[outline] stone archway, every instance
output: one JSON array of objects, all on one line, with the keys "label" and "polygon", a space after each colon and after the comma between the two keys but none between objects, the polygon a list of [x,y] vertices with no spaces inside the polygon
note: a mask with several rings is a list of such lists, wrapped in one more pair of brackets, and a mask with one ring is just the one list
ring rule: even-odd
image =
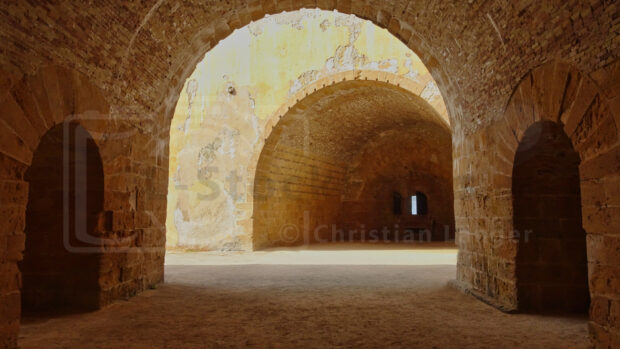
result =
[{"label": "stone archway", "polygon": [[93,251],[100,251],[100,241],[98,234],[99,216],[103,210],[104,185],[103,166],[98,147],[89,133],[76,122],[65,122],[55,126],[43,136],[24,178],[30,184],[25,229],[26,240],[23,260],[19,263],[23,281],[22,292],[22,307],[26,312],[90,310],[98,308],[100,303],[100,288],[99,281],[100,255]]},{"label": "stone archway", "polygon": [[[590,329],[596,341],[607,342],[609,309],[618,302],[610,297],[611,285],[618,281],[617,266],[609,259],[618,243],[614,235],[618,223],[614,218],[613,199],[606,193],[612,191],[620,175],[617,170],[620,147],[617,123],[618,117],[613,108],[615,94],[608,89],[601,90],[597,84],[601,82],[609,88],[609,84],[603,74],[614,76],[618,64],[602,70],[594,76],[597,82],[590,76],[565,63],[553,62],[537,68],[528,73],[516,88],[502,118],[478,137],[486,145],[493,144],[494,150],[490,165],[495,169],[487,181],[492,184],[493,191],[483,197],[478,197],[476,203],[489,208],[491,230],[487,235],[461,234],[459,241],[459,265],[458,280],[476,295],[505,310],[514,310],[518,308],[516,265],[519,244],[514,231],[513,209],[512,174],[516,153],[519,145],[530,126],[541,121],[552,122],[560,125],[580,159],[579,172],[581,192],[581,212],[583,219],[583,228],[587,234],[588,281],[591,301],[590,310]],[[485,251],[479,263],[473,263],[474,253]],[[477,229],[490,229],[481,224]],[[481,242],[488,250],[481,250]]]},{"label": "stone archway", "polygon": [[[358,231],[358,236],[350,239],[377,239],[385,226],[389,231],[385,234],[393,236],[397,226],[403,229],[418,227],[432,229],[428,224],[412,217],[385,217],[384,210],[391,212],[391,196],[396,188],[407,196],[423,188],[434,195],[435,204],[450,208],[452,201],[452,181],[450,129],[445,120],[422,98],[406,90],[388,83],[363,80],[355,80],[336,83],[317,90],[298,102],[283,116],[270,133],[260,154],[254,179],[253,224],[254,247],[259,249],[275,245],[296,245],[309,243],[334,241],[334,230]],[[453,211],[442,212],[433,206],[437,226],[453,227]],[[381,157],[373,157],[374,151],[380,151]],[[371,188],[380,184],[389,186],[383,188]],[[350,211],[351,206],[363,208]],[[446,194],[440,188],[448,188]]]},{"label": "stone archway", "polygon": [[[301,100],[318,91],[346,81],[382,82],[398,87],[420,97],[433,108],[441,122],[449,124],[448,111],[434,79],[418,57],[388,32],[367,21],[349,15],[318,10],[304,10],[274,15],[252,23],[231,35],[206,55],[189,79],[180,97],[170,129],[170,182],[168,192],[167,238],[166,245],[170,249],[231,250],[252,250],[252,221],[254,173],[266,140],[282,117]],[[385,47],[385,52],[375,52],[372,47]],[[306,57],[308,48],[313,48],[313,57]]]},{"label": "stone archway", "polygon": [[[91,177],[101,184],[92,197],[102,200],[96,206],[100,213],[94,220],[90,212],[86,215],[87,231],[94,233],[98,243],[72,246],[91,254],[101,254],[97,261],[89,260],[83,274],[88,280],[77,296],[73,305],[90,309],[103,306],[122,295],[134,294],[148,283],[159,282],[163,273],[163,248],[155,228],[147,237],[138,227],[158,226],[156,216],[144,211],[157,209],[157,205],[145,207],[144,189],[138,196],[138,186],[145,185],[145,169],[139,166],[132,168],[128,157],[118,156],[134,143],[133,151],[139,151],[135,144],[145,140],[131,127],[121,119],[111,123],[108,104],[103,92],[81,73],[56,66],[48,66],[40,69],[34,74],[20,77],[8,84],[2,96],[3,118],[0,124],[0,160],[2,167],[0,177],[4,199],[2,232],[6,238],[6,250],[2,257],[2,263],[5,273],[1,274],[0,302],[3,306],[2,328],[7,330],[9,346],[16,341],[21,315],[21,277],[18,263],[22,261],[25,247],[36,240],[27,241],[25,232],[32,227],[33,231],[48,228],[60,217],[47,213],[48,218],[40,221],[27,218],[29,199],[29,180],[34,183],[35,196],[47,187],[46,180],[57,183],[58,178],[51,175],[62,168],[62,153],[52,152],[39,161],[36,155],[39,148],[50,151],[59,147],[58,139],[66,129],[82,136],[91,149],[98,148],[99,166],[88,167],[102,169],[106,180],[102,179],[100,171]],[[148,253],[150,266],[147,276],[143,266],[143,257]],[[30,275],[24,278],[27,287],[32,285]],[[53,246],[57,247],[58,239],[64,237],[56,235]],[[56,300],[62,299],[62,293],[58,291]],[[142,248],[147,243],[151,249]],[[71,283],[69,276],[64,283]],[[94,223],[99,225],[95,233]],[[142,211],[136,213],[138,206]],[[126,253],[133,248],[132,254]],[[142,175],[135,175],[142,170]]]},{"label": "stone archway", "polygon": [[550,313],[587,313],[589,305],[586,248],[586,234],[582,227],[579,169],[579,155],[573,148],[570,140],[563,130],[561,125],[550,121],[540,121],[531,125],[525,132],[515,155],[512,185],[515,235],[519,242],[516,260],[516,274],[518,309],[525,312]]},{"label": "stone archway", "polygon": [[[419,55],[432,74],[442,92],[455,89],[448,81],[448,75],[440,65],[436,55],[426,38],[415,30],[415,21],[410,21],[409,12],[416,10],[407,4],[390,1],[371,5],[362,2],[340,1],[314,2],[307,3],[291,1],[260,1],[233,8],[223,7],[215,20],[207,20],[194,27],[184,28],[183,40],[186,44],[167,59],[170,63],[157,78],[157,86],[145,86],[143,81],[129,81],[130,77],[136,76],[134,71],[139,59],[148,59],[150,64],[158,66],[163,62],[154,57],[144,57],[140,55],[141,46],[155,45],[152,26],[156,23],[174,24],[161,18],[167,18],[172,7],[175,15],[184,17],[192,13],[211,18],[212,11],[198,11],[192,6],[175,6],[164,1],[154,4],[141,19],[141,25],[133,32],[118,69],[122,89],[130,85],[140,84],[139,89],[157,90],[160,95],[158,108],[164,109],[171,119],[175,104],[186,80],[192,73],[199,62],[206,53],[234,31],[267,16],[285,12],[290,12],[313,8],[329,11],[337,11],[370,20],[379,27],[384,28]],[[169,33],[181,34],[179,30],[169,30]],[[136,96],[137,100],[144,102],[144,96]]]},{"label": "stone archway", "polygon": [[[2,77],[1,86],[10,103],[14,91],[6,76],[28,74],[47,64],[72,67],[87,75],[112,100],[115,120],[130,120],[130,125],[142,133],[134,142],[113,147],[110,163],[103,161],[116,176],[111,182],[109,210],[115,212],[118,231],[126,232],[137,229],[148,246],[164,245],[163,221],[167,180],[166,150],[169,116],[184,81],[204,52],[233,30],[267,14],[306,6],[333,9],[370,19],[389,29],[417,50],[440,82],[440,89],[448,94],[450,111],[456,114],[454,145],[457,223],[463,251],[459,264],[459,278],[483,294],[507,304],[515,304],[514,259],[516,248],[513,239],[501,238],[512,232],[510,182],[511,160],[520,138],[514,134],[527,129],[508,126],[502,110],[520,77],[537,65],[561,57],[594,79],[601,88],[601,98],[614,113],[618,126],[617,68],[607,69],[607,65],[618,59],[617,8],[613,2],[599,1],[573,3],[534,1],[500,3],[485,1],[462,2],[322,0],[301,2],[284,0],[220,2],[160,0],[155,3],[138,2],[128,5],[121,2],[67,2],[43,5],[37,2],[5,3],[1,12],[4,24],[2,69],[10,73]],[[618,301],[607,295],[616,293],[617,260],[612,252],[618,241],[612,233],[617,230],[617,209],[610,197],[615,197],[618,147],[612,146],[581,162],[582,179],[584,220],[588,233],[590,256],[601,256],[590,264],[593,287],[593,332],[598,343],[611,343],[610,337],[618,338],[617,325],[610,320],[610,309],[617,309]],[[18,283],[15,261],[20,258],[26,188],[22,176],[34,148],[30,144],[39,137],[21,122],[34,114],[16,112],[12,104],[8,106],[1,125],[3,176],[3,196],[18,204],[9,208],[2,238],[6,239],[4,285],[0,292],[0,303],[12,305],[0,324],[12,343],[17,331],[13,311]],[[108,271],[112,296],[139,291],[149,281],[161,279],[162,253],[153,252],[144,258],[146,268],[135,261],[143,258],[119,259],[126,277],[122,286],[115,283],[119,265]],[[24,102],[22,108],[62,110],[62,103],[49,105],[46,89],[33,87],[33,103]],[[589,108],[590,98],[583,95],[571,110]],[[89,94],[65,84],[49,91],[74,90],[83,97]],[[123,215],[122,210],[136,206],[139,202],[141,210]],[[150,113],[148,120],[134,117]],[[567,100],[575,101],[569,92]],[[439,17],[445,25],[437,25]]]}]

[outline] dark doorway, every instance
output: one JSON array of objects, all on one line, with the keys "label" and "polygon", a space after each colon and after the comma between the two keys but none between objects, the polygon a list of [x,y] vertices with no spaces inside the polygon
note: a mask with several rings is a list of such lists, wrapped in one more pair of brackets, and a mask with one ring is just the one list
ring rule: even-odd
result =
[{"label": "dark doorway", "polygon": [[512,189],[514,201],[514,227],[519,236],[519,245],[516,268],[519,309],[525,312],[548,313],[587,313],[589,306],[586,247],[586,234],[582,227],[579,168],[580,158],[560,125],[552,122],[538,122],[528,128],[517,150],[514,163]]},{"label": "dark doorway", "polygon": [[400,216],[402,213],[402,197],[400,193],[396,192],[394,192],[393,195],[393,214],[397,216]]},{"label": "dark doorway", "polygon": [[23,279],[22,298],[22,308],[27,312],[88,310],[98,307],[99,285],[98,281],[99,259],[96,250],[98,241],[95,235],[98,214],[103,210],[103,168],[98,148],[91,136],[85,129],[76,123],[64,123],[54,127],[44,135],[34,155],[31,166],[26,173],[25,178],[29,183],[29,195],[26,213],[26,244],[23,261],[19,264]]}]

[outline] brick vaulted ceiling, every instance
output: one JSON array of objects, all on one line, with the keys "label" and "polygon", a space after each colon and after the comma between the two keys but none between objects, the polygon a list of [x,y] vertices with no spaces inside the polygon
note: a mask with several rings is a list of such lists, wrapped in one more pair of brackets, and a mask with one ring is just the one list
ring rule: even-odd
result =
[{"label": "brick vaulted ceiling", "polygon": [[612,1],[553,0],[489,1],[322,0],[286,1],[281,0],[185,1],[165,0],[132,2],[108,0],[96,1],[3,2],[0,6],[0,40],[4,41],[1,62],[5,71],[21,74],[31,72],[51,61],[72,67],[84,73],[108,94],[118,118],[141,117],[157,114],[166,114],[164,120],[169,118],[183,83],[206,52],[234,30],[268,14],[314,7],[354,14],[370,20],[387,29],[411,47],[418,54],[437,80],[457,130],[473,131],[500,115],[514,87],[523,76],[534,67],[553,59],[566,60],[586,72],[596,70],[617,58],[620,45],[618,39],[618,6]]},{"label": "brick vaulted ceiling", "polygon": [[408,91],[387,83],[361,80],[362,81],[347,81],[323,88],[305,98],[290,109],[277,125],[266,143],[266,147],[273,147],[276,143],[302,150],[308,148],[315,154],[342,163],[350,162],[367,143],[383,133],[393,130],[409,130],[410,134],[422,137],[434,147],[448,152],[452,149],[444,149],[446,144],[450,144],[449,127],[426,101]]}]

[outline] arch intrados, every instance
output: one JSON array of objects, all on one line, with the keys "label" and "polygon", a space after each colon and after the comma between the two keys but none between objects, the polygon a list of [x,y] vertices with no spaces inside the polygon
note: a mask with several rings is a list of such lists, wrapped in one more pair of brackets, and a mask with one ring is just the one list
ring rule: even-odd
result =
[{"label": "arch intrados", "polygon": [[351,70],[331,75],[305,86],[293,96],[288,99],[277,111],[270,116],[266,124],[266,131],[273,126],[288,112],[304,99],[309,97],[325,88],[337,85],[340,83],[348,81],[365,81],[373,83],[389,85],[404,92],[409,93],[425,101],[433,111],[434,116],[439,123],[449,129],[451,128],[450,119],[442,97],[440,95],[441,103],[435,106],[431,105],[430,101],[423,99],[420,95],[425,86],[412,80],[390,72],[382,72],[366,70]]},{"label": "arch intrados", "polygon": [[[620,133],[613,110],[608,105],[608,100],[598,86],[590,76],[573,65],[562,61],[553,61],[535,67],[522,77],[515,87],[503,110],[504,126],[510,129],[514,139],[502,139],[508,144],[512,153],[516,152],[518,145],[522,140],[526,130],[534,123],[542,121],[551,121],[562,125],[567,136],[571,138],[576,126],[582,120],[587,109],[579,109],[576,101],[584,96],[576,93],[586,89],[594,90],[592,94],[584,95],[594,101],[597,97],[605,111],[611,115],[617,130]],[[534,98],[533,90],[537,88],[547,88],[553,84],[562,85],[561,93],[548,98],[557,104],[550,104]],[[565,106],[561,105],[566,97],[565,90],[571,82],[579,84],[579,91],[575,92],[574,101],[570,104]],[[585,160],[583,152],[579,150],[579,145],[571,139],[572,145],[579,155],[581,160]],[[572,115],[573,107],[579,114]],[[512,163],[514,159],[506,159]],[[525,115],[523,118],[518,115]]]}]

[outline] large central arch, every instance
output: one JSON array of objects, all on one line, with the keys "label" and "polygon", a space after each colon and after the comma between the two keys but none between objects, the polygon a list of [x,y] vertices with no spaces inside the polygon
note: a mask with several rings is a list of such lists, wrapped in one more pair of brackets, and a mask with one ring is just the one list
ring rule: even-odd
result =
[{"label": "large central arch", "polygon": [[300,101],[317,91],[344,81],[370,81],[387,83],[419,97],[443,124],[449,124],[448,112],[436,83],[419,58],[408,48],[386,31],[354,16],[318,10],[305,10],[275,15],[253,23],[225,39],[205,57],[188,80],[176,108],[170,131],[170,178],[168,194],[167,243],[168,248],[212,250],[252,250],[252,218],[254,174],[264,144],[281,118]]}]

